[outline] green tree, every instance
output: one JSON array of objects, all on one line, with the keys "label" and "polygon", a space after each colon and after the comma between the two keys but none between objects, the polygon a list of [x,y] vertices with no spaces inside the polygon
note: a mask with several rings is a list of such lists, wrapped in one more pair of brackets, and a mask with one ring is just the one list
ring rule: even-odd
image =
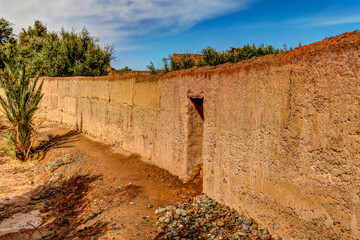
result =
[{"label": "green tree", "polygon": [[0,44],[3,43],[7,43],[12,37],[13,39],[13,24],[3,18],[0,18]]},{"label": "green tree", "polygon": [[[32,69],[38,69],[45,64],[43,74],[49,76],[73,76],[77,75],[86,76],[95,76],[106,75],[114,50],[112,46],[107,45],[102,48],[98,39],[90,35],[85,27],[80,33],[76,33],[75,30],[67,31],[63,28],[58,32],[54,32],[48,31],[46,26],[41,20],[35,20],[34,25],[22,30],[19,34],[18,41],[14,40],[4,44],[0,45],[0,69],[3,68],[2,62],[15,63],[19,66],[23,64],[32,66]],[[37,72],[33,71],[30,75],[34,76]]]},{"label": "green tree", "polygon": [[4,44],[0,44],[0,71],[5,67],[4,63],[6,62],[10,64],[15,64],[16,60],[17,62],[18,54],[18,46],[17,42],[15,38],[11,38],[8,43]]},{"label": "green tree", "polygon": [[4,68],[4,62],[13,62],[12,59],[16,58],[17,54],[17,46],[16,48],[17,43],[15,37],[14,39],[13,30],[13,24],[3,18],[0,18],[0,70]]},{"label": "green tree", "polygon": [[1,136],[6,138],[9,142],[13,149],[17,158],[23,161],[26,160],[31,152],[32,142],[32,137],[35,131],[34,118],[35,113],[38,108],[38,105],[43,96],[42,91],[43,81],[39,81],[39,77],[41,70],[37,73],[36,77],[32,80],[30,78],[31,71],[24,66],[20,69],[5,64],[5,70],[3,74],[0,78],[0,86],[4,92],[4,96],[0,96],[0,103],[4,111],[7,120],[5,123],[6,129],[6,133],[2,133]]}]

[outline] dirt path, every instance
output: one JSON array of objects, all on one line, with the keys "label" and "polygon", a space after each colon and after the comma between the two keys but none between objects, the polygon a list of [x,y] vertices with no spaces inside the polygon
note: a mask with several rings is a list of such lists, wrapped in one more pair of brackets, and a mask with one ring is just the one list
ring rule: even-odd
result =
[{"label": "dirt path", "polygon": [[[112,146],[91,140],[85,134],[80,134],[65,127],[49,123],[41,130],[42,146],[45,156],[42,160],[22,166],[9,164],[9,159],[3,155],[0,160],[0,239],[33,239],[46,235],[43,239],[152,239],[156,233],[154,209],[171,203],[175,203],[194,196],[200,194],[202,182],[199,178],[190,184],[185,185],[166,171],[141,161],[139,156],[135,154],[122,154],[114,152]],[[43,221],[37,230],[25,231],[1,236],[1,232],[9,231],[10,228],[5,226],[6,220],[16,213],[28,213],[39,209]]]}]

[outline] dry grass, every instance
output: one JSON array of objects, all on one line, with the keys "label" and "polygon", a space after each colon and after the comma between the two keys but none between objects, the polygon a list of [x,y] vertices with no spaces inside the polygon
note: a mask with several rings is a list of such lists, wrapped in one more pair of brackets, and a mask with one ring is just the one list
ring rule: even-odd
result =
[{"label": "dry grass", "polygon": [[11,193],[16,191],[16,189],[12,189],[6,188],[8,189],[0,189],[0,194],[6,194]]}]

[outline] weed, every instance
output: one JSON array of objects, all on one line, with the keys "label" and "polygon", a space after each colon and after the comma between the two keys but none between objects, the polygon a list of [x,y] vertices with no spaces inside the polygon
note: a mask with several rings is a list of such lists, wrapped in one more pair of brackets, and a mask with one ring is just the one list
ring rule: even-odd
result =
[{"label": "weed", "polygon": [[157,73],[158,75],[157,70],[154,65],[152,61],[150,61],[150,64],[146,66],[147,70],[148,68],[150,72],[150,75],[157,75]]}]

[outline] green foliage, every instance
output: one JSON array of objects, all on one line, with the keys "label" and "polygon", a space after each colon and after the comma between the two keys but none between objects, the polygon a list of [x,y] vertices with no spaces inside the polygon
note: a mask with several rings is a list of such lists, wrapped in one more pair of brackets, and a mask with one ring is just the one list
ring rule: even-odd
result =
[{"label": "green foliage", "polygon": [[0,44],[0,71],[5,68],[4,62],[6,62],[13,65],[17,62],[16,61],[18,54],[18,50],[17,43],[16,39],[12,38],[5,44]]},{"label": "green foliage", "polygon": [[163,70],[163,73],[167,73],[167,72],[190,68],[194,67],[196,65],[194,61],[191,58],[189,54],[185,54],[179,61],[174,61],[171,56],[170,54],[168,57],[169,58],[163,58],[162,61],[164,66],[162,70]]},{"label": "green foliage", "polygon": [[171,61],[171,69],[172,71],[176,70],[192,68],[194,65],[195,67],[195,62],[191,59],[190,55],[186,54],[178,61]]},{"label": "green foliage", "polygon": [[[90,35],[86,28],[83,28],[81,32],[77,33],[73,30],[69,32],[62,28],[60,32],[49,32],[45,24],[39,20],[35,20],[34,26],[29,26],[28,29],[22,29],[19,35],[18,41],[5,43],[2,50],[3,54],[0,57],[0,65],[2,61],[12,63],[24,64],[32,66],[32,69],[38,69],[45,64],[43,74],[49,76],[95,76],[106,75],[113,53],[113,46],[108,46],[101,47],[98,39]],[[34,75],[35,71],[30,74]]]},{"label": "green foliage", "polygon": [[154,65],[152,61],[150,61],[150,64],[146,66],[147,70],[148,68],[150,72],[150,75],[157,75],[158,74],[157,70]]},{"label": "green foliage", "polygon": [[38,105],[43,96],[42,91],[43,81],[39,81],[39,77],[41,70],[37,72],[35,78],[31,80],[30,77],[31,71],[23,65],[21,69],[5,64],[5,69],[2,76],[0,78],[0,86],[4,92],[4,96],[0,96],[0,103],[6,116],[6,120],[5,124],[6,128],[6,133],[1,134],[1,136],[6,138],[12,147],[16,157],[23,161],[27,159],[31,150],[32,143],[31,139],[36,129],[34,123],[34,115],[38,107]]},{"label": "green foliage", "polygon": [[118,70],[121,71],[134,71],[132,69],[127,66],[124,67]]},{"label": "green foliage", "polygon": [[16,46],[17,42],[13,35],[13,24],[12,24],[3,18],[0,18],[0,70],[4,68],[4,64],[3,61],[10,63],[12,59],[14,59],[17,54],[17,50]]},{"label": "green foliage", "polygon": [[13,24],[3,18],[0,18],[0,44],[3,43],[7,43],[13,36]]},{"label": "green foliage", "polygon": [[[217,51],[216,49],[209,46],[201,50],[201,54],[203,57],[199,62],[195,63],[191,58],[189,54],[185,54],[179,61],[174,61],[170,56],[167,58],[163,58],[164,68],[164,72],[172,71],[191,68],[194,66],[214,66],[230,62],[230,63],[234,63],[253,58],[254,57],[259,57],[264,56],[270,54],[277,54],[281,52],[288,51],[286,44],[283,45],[283,48],[279,49],[275,48],[270,45],[266,45],[262,44],[258,46],[254,45],[247,44],[240,48],[232,48],[227,51]],[[293,50],[292,46],[289,50]]]},{"label": "green foliage", "polygon": [[169,60],[171,60],[171,56],[170,58],[163,58],[162,61],[164,66],[163,71],[163,73],[167,73],[171,71],[170,67]]},{"label": "green foliage", "polygon": [[270,54],[276,54],[282,51],[281,49],[277,49],[270,45],[264,46],[266,45],[262,44],[257,47],[254,43],[253,45],[248,44],[240,48],[232,48],[228,51],[217,51],[211,47],[204,48],[201,52],[204,56],[203,60],[198,64],[201,66],[214,66],[222,64],[229,62],[233,63],[238,62],[256,57],[264,56]]}]

